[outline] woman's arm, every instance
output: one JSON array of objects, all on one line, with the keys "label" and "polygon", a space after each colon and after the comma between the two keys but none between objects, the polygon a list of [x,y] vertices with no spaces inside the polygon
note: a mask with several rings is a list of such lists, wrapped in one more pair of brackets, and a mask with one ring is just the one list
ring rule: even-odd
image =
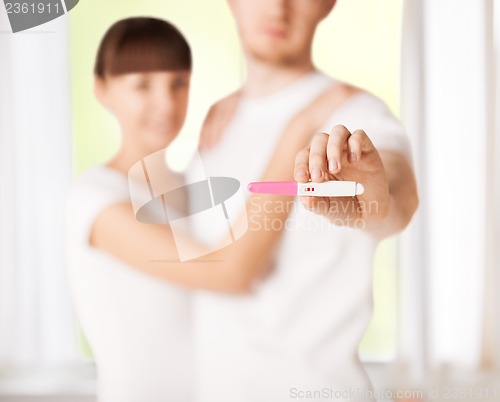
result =
[{"label": "woman's arm", "polygon": [[[130,204],[118,204],[105,209],[97,216],[92,229],[90,240],[91,244],[108,252],[135,268],[159,278],[189,287],[224,292],[240,293],[249,291],[254,280],[263,276],[266,263],[282,232],[261,226],[256,230],[250,226],[246,233],[237,241],[226,247],[199,258],[180,263],[170,227],[162,225],[145,225],[136,220]],[[340,84],[319,97],[289,124],[261,180],[293,180],[294,155],[309,142],[312,133],[332,113],[333,109],[355,92],[354,88]],[[288,206],[293,197],[272,195],[252,195],[247,204],[248,222],[262,222],[264,217],[269,221],[279,223],[278,227],[283,227],[289,212],[287,208],[274,208],[264,207],[277,203]],[[194,249],[200,245],[186,237]]]}]

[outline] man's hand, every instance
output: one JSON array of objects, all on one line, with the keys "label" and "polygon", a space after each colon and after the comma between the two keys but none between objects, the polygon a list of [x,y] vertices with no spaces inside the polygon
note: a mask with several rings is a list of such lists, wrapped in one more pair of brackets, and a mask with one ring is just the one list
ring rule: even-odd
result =
[{"label": "man's hand", "polygon": [[[411,169],[403,157],[391,153],[387,153],[391,172],[387,172],[383,159],[367,135],[363,130],[356,130],[351,134],[347,128],[341,125],[336,125],[329,135],[324,133],[316,134],[310,145],[299,152],[296,157],[294,173],[295,180],[299,182],[320,182],[332,180],[356,181],[364,185],[364,193],[353,197],[301,197],[301,201],[305,208],[327,217],[333,224],[367,230],[382,237],[395,233],[406,226],[418,205],[415,183]],[[401,188],[392,188],[391,181],[401,187],[401,183],[409,183],[408,191],[400,192]],[[410,201],[409,207],[402,208],[396,204]],[[406,180],[401,181],[400,174],[405,175]],[[399,196],[394,197],[393,192]]]}]

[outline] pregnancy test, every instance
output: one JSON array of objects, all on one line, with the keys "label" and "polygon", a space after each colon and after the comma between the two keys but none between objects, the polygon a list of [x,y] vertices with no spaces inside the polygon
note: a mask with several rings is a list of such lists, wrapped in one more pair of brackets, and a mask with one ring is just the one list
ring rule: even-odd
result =
[{"label": "pregnancy test", "polygon": [[360,183],[353,181],[330,181],[318,183],[314,182],[307,182],[303,183],[292,181],[273,181],[271,182],[252,182],[248,184],[248,191],[255,193],[285,195],[318,196],[334,197],[335,196],[353,196],[362,194],[364,191],[364,186]]}]

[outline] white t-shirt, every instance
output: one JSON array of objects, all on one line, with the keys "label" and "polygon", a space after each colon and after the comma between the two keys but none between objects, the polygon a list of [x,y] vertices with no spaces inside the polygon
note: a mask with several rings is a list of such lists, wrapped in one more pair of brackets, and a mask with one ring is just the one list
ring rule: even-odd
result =
[{"label": "white t-shirt", "polygon": [[67,196],[65,244],[67,275],[72,299],[76,313],[94,354],[98,377],[98,401],[103,402],[135,402],[140,401],[157,402],[176,401],[183,402],[191,400],[192,382],[191,295],[187,290],[151,277],[129,266],[113,256],[89,244],[89,234],[97,214],[110,205],[130,200],[127,176],[116,170],[103,165],[88,170],[75,180]]},{"label": "white t-shirt", "polygon": [[[357,348],[370,320],[372,312],[372,265],[377,242],[363,231],[335,226],[325,218],[304,209],[297,198],[272,261],[272,272],[250,295],[227,295],[199,291],[194,302],[197,381],[196,402],[275,402],[297,400],[301,395],[309,401],[325,400],[325,394],[336,400],[365,400],[365,390],[371,390],[371,384],[358,358]],[[201,154],[207,176],[230,176],[238,179],[244,188],[250,181],[259,181],[287,122],[334,82],[332,78],[316,71],[302,77],[284,89],[269,96],[242,99],[233,119],[216,146]],[[321,130],[328,133],[335,124],[343,124],[351,131],[364,129],[377,148],[394,150],[410,158],[410,147],[403,128],[381,100],[367,93],[353,95],[335,111]],[[193,228],[199,241],[217,242],[219,237],[210,226]]]}]

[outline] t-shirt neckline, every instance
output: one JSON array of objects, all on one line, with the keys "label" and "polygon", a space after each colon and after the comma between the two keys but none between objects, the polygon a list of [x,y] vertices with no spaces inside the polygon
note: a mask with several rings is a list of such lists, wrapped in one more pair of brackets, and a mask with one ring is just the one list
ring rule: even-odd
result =
[{"label": "t-shirt neckline", "polygon": [[246,97],[247,96],[242,97],[240,101],[242,105],[243,103],[246,107],[256,106],[263,107],[264,104],[272,103],[281,98],[287,98],[289,94],[293,93],[302,86],[307,85],[309,81],[317,78],[318,77],[325,77],[324,73],[317,69],[314,69],[302,75],[287,85],[280,89],[276,91],[266,95]]}]

